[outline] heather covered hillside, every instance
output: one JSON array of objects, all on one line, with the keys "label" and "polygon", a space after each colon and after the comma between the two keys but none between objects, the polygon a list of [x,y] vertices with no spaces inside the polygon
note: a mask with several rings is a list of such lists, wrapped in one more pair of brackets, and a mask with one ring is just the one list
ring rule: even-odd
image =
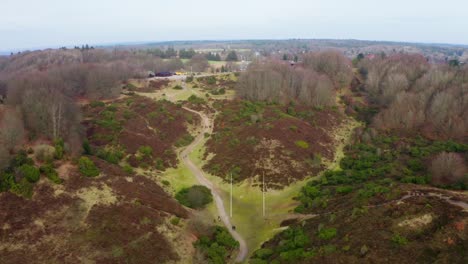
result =
[{"label": "heather covered hillside", "polygon": [[102,49],[84,46],[80,48],[24,52],[0,59],[0,221],[0,255],[5,263],[37,262],[144,263],[284,263],[415,263],[464,263],[467,257],[468,159],[466,86],[468,82],[466,66],[450,62],[436,64],[419,54],[395,53],[363,54],[350,58],[340,49],[288,53],[284,57],[262,52],[250,61],[245,61],[250,50],[228,47],[224,50],[162,47]]}]

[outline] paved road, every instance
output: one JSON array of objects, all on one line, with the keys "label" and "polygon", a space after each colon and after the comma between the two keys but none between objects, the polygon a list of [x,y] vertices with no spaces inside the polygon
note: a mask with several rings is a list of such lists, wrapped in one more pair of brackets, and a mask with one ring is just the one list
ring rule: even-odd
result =
[{"label": "paved road", "polygon": [[205,186],[211,190],[217,209],[219,215],[222,221],[233,237],[233,238],[239,242],[239,252],[236,258],[236,262],[243,262],[247,256],[248,250],[245,240],[241,236],[237,231],[232,229],[232,224],[224,206],[224,204],[219,191],[205,176],[202,170],[199,168],[190,160],[189,155],[193,150],[196,146],[200,144],[204,137],[204,133],[212,133],[212,123],[209,117],[203,113],[184,107],[184,109],[200,116],[202,121],[202,130],[192,143],[181,152],[181,156],[182,160],[187,166],[201,184]]}]

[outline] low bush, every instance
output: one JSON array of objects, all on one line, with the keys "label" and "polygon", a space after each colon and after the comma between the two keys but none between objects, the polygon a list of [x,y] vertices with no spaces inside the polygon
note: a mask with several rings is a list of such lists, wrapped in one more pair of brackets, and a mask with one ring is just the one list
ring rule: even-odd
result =
[{"label": "low bush", "polygon": [[26,152],[27,151],[22,150],[18,152],[10,162],[9,169],[7,169],[11,172],[13,172],[14,168],[20,167],[21,165],[25,164],[34,165],[34,161],[30,158],[28,156]]},{"label": "low bush", "polygon": [[87,157],[81,157],[79,160],[79,170],[81,174],[87,177],[95,177],[99,175],[100,173],[99,169],[96,166],[92,160],[91,160]]},{"label": "low bush", "polygon": [[29,199],[32,197],[33,193],[33,184],[26,179],[27,178],[23,178],[17,183],[13,183],[10,189],[11,192],[19,196]]},{"label": "low bush", "polygon": [[40,177],[40,173],[39,169],[38,169],[32,165],[26,164],[24,164],[18,168],[17,173],[18,174],[27,179],[29,182],[34,183],[38,181]]},{"label": "low bush", "polygon": [[294,227],[286,230],[281,234],[281,239],[278,249],[280,257],[282,260],[290,262],[295,261],[302,259],[311,257],[315,255],[315,251],[307,251],[306,249],[310,243],[310,239],[305,233],[303,229],[299,227]]},{"label": "low bush", "polygon": [[114,164],[118,164],[120,161],[124,156],[124,152],[118,149],[104,148],[102,148],[97,151],[96,156],[110,163]]},{"label": "low bush", "polygon": [[82,146],[83,148],[83,154],[86,155],[91,155],[92,153],[92,149],[88,140],[89,139],[85,139],[83,142]]},{"label": "low bush", "polygon": [[131,166],[127,164],[123,166],[123,170],[127,173],[129,174],[133,174],[134,172],[133,166],[132,168]]},{"label": "low bush", "polygon": [[262,248],[264,249],[260,249],[256,251],[255,252],[255,256],[258,258],[262,259],[266,259],[272,255],[274,254],[272,253],[274,253],[272,249],[268,248]]},{"label": "low bush", "polygon": [[318,237],[323,240],[329,240],[335,237],[337,233],[337,232],[336,228],[321,228],[318,233]]},{"label": "low bush", "polygon": [[54,183],[59,184],[61,184],[63,181],[59,176],[57,172],[53,167],[51,164],[46,164],[40,167],[40,172],[42,173],[50,180]]},{"label": "low bush", "polygon": [[170,186],[170,182],[166,180],[164,180],[163,179],[162,184],[166,186]]},{"label": "low bush", "polygon": [[189,102],[195,104],[201,104],[205,103],[205,100],[202,98],[195,96],[197,95],[192,95],[186,100]]},{"label": "low bush", "polygon": [[347,194],[352,192],[353,191],[353,187],[351,186],[339,186],[335,188],[336,192],[336,193],[341,194]]},{"label": "low bush", "polygon": [[379,185],[374,183],[368,183],[364,185],[364,188],[360,189],[358,192],[358,197],[364,199],[372,197],[379,194],[387,193],[391,190],[390,189],[384,186]]},{"label": "low bush", "polygon": [[175,197],[181,204],[190,208],[197,209],[204,208],[208,204],[213,201],[212,193],[207,187],[199,185],[195,185],[188,188],[184,188],[177,193]]},{"label": "low bush", "polygon": [[172,223],[170,224],[177,225],[175,226],[179,225],[180,221],[180,218],[176,217],[172,218],[171,218],[170,222]]},{"label": "low bush", "polygon": [[105,105],[105,103],[100,101],[92,101],[91,103],[90,101],[90,105],[92,108],[99,107],[104,107]]},{"label": "low bush", "polygon": [[158,170],[163,171],[165,169],[165,165],[163,160],[161,158],[157,158],[155,161],[155,168]]},{"label": "low bush", "polygon": [[188,146],[192,141],[193,143],[194,138],[191,134],[186,134],[180,138],[175,142],[175,146],[177,147],[181,147]]},{"label": "low bush", "polygon": [[399,246],[403,246],[407,244],[408,242],[408,240],[404,237],[398,234],[394,234],[391,239],[391,241],[392,241],[394,245]]},{"label": "low bush", "polygon": [[211,235],[204,235],[199,238],[194,244],[195,247],[201,250],[201,251],[205,256],[209,263],[214,263],[218,264],[227,263],[226,260],[230,252],[239,247],[239,243],[232,237],[227,229],[223,227],[216,226],[213,231]]},{"label": "low bush", "polygon": [[37,160],[41,162],[50,162],[54,159],[55,151],[54,147],[47,145],[43,144],[45,145],[39,145],[35,147],[34,155]]},{"label": "low bush", "polygon": [[306,142],[302,140],[297,140],[299,141],[295,141],[295,145],[299,147],[304,149],[308,149],[309,148],[309,144]]},{"label": "low bush", "polygon": [[152,155],[153,151],[152,147],[150,146],[141,146],[142,147],[139,147],[138,152],[138,154],[139,152],[142,157],[148,157]]}]

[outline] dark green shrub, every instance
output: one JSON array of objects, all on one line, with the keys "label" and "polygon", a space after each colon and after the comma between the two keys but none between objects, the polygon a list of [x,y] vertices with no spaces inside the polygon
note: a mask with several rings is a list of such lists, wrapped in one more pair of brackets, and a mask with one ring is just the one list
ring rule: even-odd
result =
[{"label": "dark green shrub", "polygon": [[353,187],[351,186],[339,186],[335,188],[336,192],[336,193],[341,194],[347,194],[352,192],[353,191]]},{"label": "dark green shrub", "polygon": [[272,249],[268,248],[262,248],[264,249],[260,249],[256,251],[255,252],[255,256],[261,259],[268,259],[268,257],[270,257],[274,253]]},{"label": "dark green shrub", "polygon": [[195,96],[197,95],[192,95],[186,100],[189,102],[195,104],[201,104],[205,103],[205,100],[202,98]]},{"label": "dark green shrub", "polygon": [[164,180],[163,179],[162,184],[166,186],[170,186],[170,182],[166,180]]},{"label": "dark green shrub", "polygon": [[175,146],[177,147],[181,147],[188,146],[192,141],[193,143],[194,138],[191,134],[186,134],[180,138],[175,142]]},{"label": "dark green shrub", "polygon": [[114,131],[118,131],[122,129],[122,125],[121,124],[115,117],[115,113],[111,111],[106,110],[100,113],[100,115],[101,119],[96,120],[95,123],[100,126]]},{"label": "dark green shrub", "polygon": [[81,157],[79,160],[79,170],[81,174],[87,177],[95,177],[99,175],[100,173],[99,169],[96,166],[93,161],[86,157]]},{"label": "dark green shrub", "polygon": [[428,181],[427,177],[421,176],[405,176],[407,177],[403,177],[400,181],[403,183],[423,184],[427,184],[428,182]]},{"label": "dark green shrub", "polygon": [[180,190],[175,197],[181,204],[190,208],[197,209],[205,207],[208,204],[213,201],[213,198],[211,192],[207,187],[199,185],[194,185],[194,186]]},{"label": "dark green shrub", "polygon": [[391,241],[395,244],[393,245],[399,246],[403,246],[407,244],[408,242],[408,240],[404,237],[398,234],[394,234],[391,239]]},{"label": "dark green shrub", "polygon": [[120,150],[116,149],[108,149],[102,148],[101,150],[100,148],[96,154],[96,156],[110,163],[114,164],[118,164],[120,160],[124,157],[124,153]]},{"label": "dark green shrub", "polygon": [[34,165],[34,161],[30,158],[27,155],[26,151],[22,150],[20,150],[10,162],[10,172],[12,172],[12,169],[19,167],[24,164]]},{"label": "dark green shrub", "polygon": [[35,167],[31,165],[27,164],[24,164],[18,168],[18,173],[27,179],[29,182],[34,183],[38,181],[40,177],[40,170]]},{"label": "dark green shrub", "polygon": [[0,171],[0,192],[8,191],[15,183],[15,178],[13,174]]},{"label": "dark green shrub", "polygon": [[130,119],[136,116],[136,115],[133,111],[126,109],[123,112],[123,117],[128,120],[129,119]]},{"label": "dark green shrub", "polygon": [[176,226],[179,225],[180,221],[180,218],[176,217],[175,217],[170,220],[171,224],[176,225]]},{"label": "dark green shrub", "polygon": [[242,171],[241,167],[237,166],[234,166],[229,170],[229,174],[232,175],[233,179],[237,179],[239,178],[241,174],[241,169]]},{"label": "dark green shrub", "polygon": [[134,172],[133,166],[132,168],[131,166],[127,164],[123,166],[123,170],[127,173],[129,174],[133,174]]},{"label": "dark green shrub", "polygon": [[205,78],[207,84],[212,85],[216,84],[216,78],[213,76],[209,76]]},{"label": "dark green shrub", "polygon": [[32,197],[33,193],[33,184],[30,182],[25,178],[22,178],[20,182],[16,183],[13,183],[10,190],[13,193],[19,196],[30,199]]},{"label": "dark green shrub", "polygon": [[310,238],[306,235],[303,229],[299,227],[293,227],[288,229],[281,233],[281,238],[280,245],[278,249],[280,253],[280,259],[291,262],[297,260],[311,257],[315,255],[315,251],[306,251],[305,248],[309,246],[310,242]]},{"label": "dark green shrub", "polygon": [[104,107],[105,105],[105,103],[100,101],[92,101],[90,104],[90,106],[94,108],[97,107]]},{"label": "dark green shrub", "polygon": [[268,264],[268,261],[256,258],[251,258],[249,261],[250,264]]},{"label": "dark green shrub", "polygon": [[182,86],[178,85],[177,85],[173,87],[173,89],[177,90],[181,90],[184,88]]},{"label": "dark green shrub", "polygon": [[83,154],[86,155],[91,155],[92,153],[92,149],[88,140],[89,139],[85,139],[83,142],[82,146],[83,148]]},{"label": "dark green shrub", "polygon": [[161,170],[161,171],[165,169],[164,161],[160,158],[157,158],[155,161],[155,167],[157,170]]},{"label": "dark green shrub", "polygon": [[239,243],[233,239],[228,230],[224,227],[216,226],[212,235],[208,236],[204,235],[199,238],[194,244],[194,246],[202,251],[206,257],[209,263],[214,263],[218,264],[226,263],[226,259],[229,253],[233,251],[234,249],[239,247]]},{"label": "dark green shrub", "polygon": [[372,197],[378,194],[386,193],[390,191],[389,188],[379,185],[376,184],[371,182],[364,185],[364,186],[365,187],[358,191],[358,197],[360,198],[364,198],[364,199]]},{"label": "dark green shrub", "polygon": [[139,146],[138,152],[144,157],[148,157],[152,155],[153,151],[152,147],[150,146],[141,146],[140,148]]},{"label": "dark green shrub", "polygon": [[107,105],[106,110],[113,112],[116,112],[118,109],[117,105],[113,104],[112,104],[108,106]]},{"label": "dark green shrub", "polygon": [[45,174],[46,177],[54,183],[59,184],[63,182],[63,181],[59,176],[57,172],[53,167],[51,164],[45,164],[40,167],[40,172],[44,174]]},{"label": "dark green shrub", "polygon": [[319,238],[325,240],[329,240],[335,237],[337,233],[337,232],[336,228],[323,228],[319,230],[318,235]]}]

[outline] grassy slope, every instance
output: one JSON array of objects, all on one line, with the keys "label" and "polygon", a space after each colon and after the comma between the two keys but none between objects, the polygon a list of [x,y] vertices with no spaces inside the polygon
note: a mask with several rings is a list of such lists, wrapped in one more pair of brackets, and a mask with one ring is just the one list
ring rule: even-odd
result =
[{"label": "grassy slope", "polygon": [[[260,188],[251,186],[251,182],[247,180],[233,186],[233,223],[241,235],[246,239],[249,249],[250,254],[260,247],[262,243],[270,239],[277,233],[281,231],[280,224],[298,204],[293,198],[297,195],[304,184],[311,179],[310,177],[302,181],[299,181],[281,190],[269,190],[266,194],[266,216],[263,218],[262,201],[262,192]],[[165,180],[170,183],[170,191],[175,193],[181,189],[198,183],[187,167],[181,161],[176,169],[171,168],[165,171],[160,178],[161,181]],[[347,143],[353,129],[361,124],[349,118],[335,136],[339,144],[336,148],[335,160],[326,164],[328,168],[333,169],[339,166],[339,160],[344,156],[343,149]],[[206,99],[205,93],[197,89],[193,89],[191,84],[187,84],[187,90],[180,91],[172,89],[173,84],[162,90],[157,94],[144,94],[153,98],[159,98],[164,93],[166,98],[172,101],[185,100],[193,94]],[[223,194],[223,199],[226,208],[230,208],[230,185],[224,182],[218,177],[206,174],[209,179],[216,184]],[[204,166],[203,156],[207,139],[205,139],[194,150],[190,156],[194,163],[200,167]],[[213,202],[200,214],[208,218],[217,219],[218,214]],[[228,89],[226,95],[210,96],[212,99],[224,99],[225,96],[233,97],[235,92]]]},{"label": "grassy slope", "polygon": [[[280,223],[287,218],[293,208],[297,206],[297,201],[293,200],[305,183],[312,178],[301,180],[281,190],[269,190],[266,194],[266,216],[263,218],[262,205],[262,192],[260,188],[256,187],[252,187],[248,180],[233,186],[233,223],[241,235],[246,239],[249,249],[249,253],[251,253],[260,247],[263,242],[271,238],[280,231]],[[179,167],[175,169],[169,169],[162,175],[161,179],[169,181],[171,186],[175,192],[181,189],[198,183],[187,168],[180,162]],[[222,191],[223,199],[226,208],[230,208],[230,185],[224,182],[218,177],[206,174],[208,178]],[[197,166],[202,167],[205,161],[202,160],[205,149],[204,145],[207,139],[195,148],[190,157]],[[350,131],[360,124],[350,120],[336,136],[345,139],[349,138]],[[337,161],[343,156],[343,148],[347,141],[337,146]],[[213,219],[217,219],[217,213],[213,203],[207,210]],[[337,162],[332,162],[326,165],[332,168],[337,166]]]}]

